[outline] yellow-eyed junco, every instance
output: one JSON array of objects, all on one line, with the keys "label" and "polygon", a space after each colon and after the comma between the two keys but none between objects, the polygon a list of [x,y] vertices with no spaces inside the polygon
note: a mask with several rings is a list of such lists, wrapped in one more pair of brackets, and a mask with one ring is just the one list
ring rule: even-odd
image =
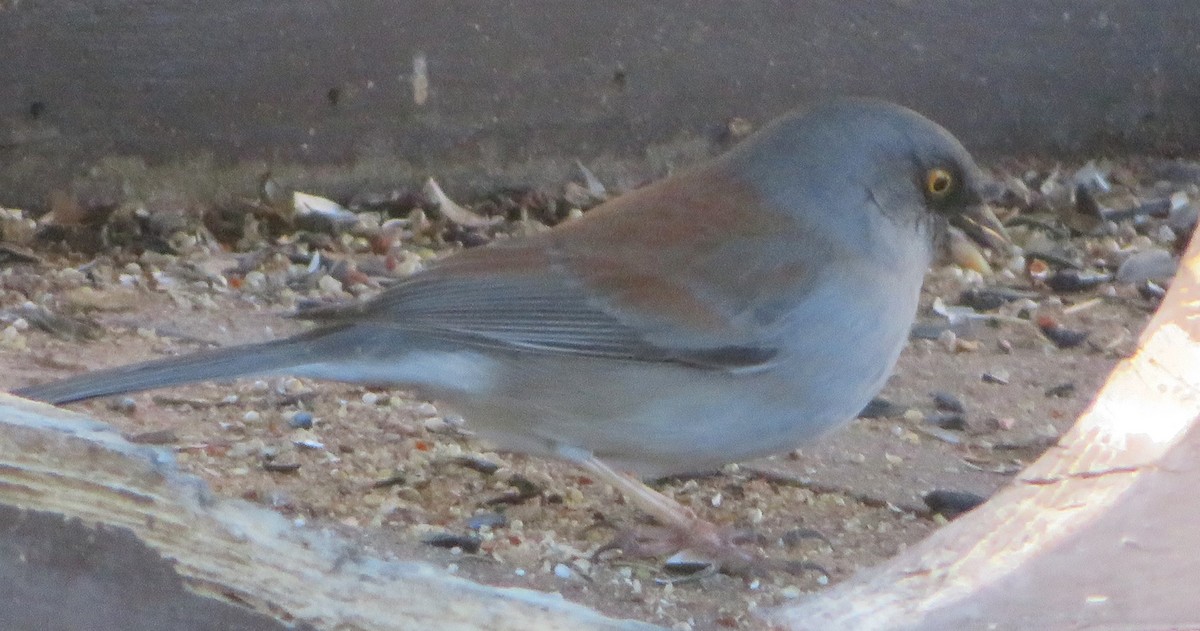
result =
[{"label": "yellow-eyed junco", "polygon": [[976,236],[1002,231],[978,195],[985,180],[969,154],[949,132],[909,109],[880,101],[852,99],[823,103],[782,117],[716,159],[606,202],[579,219],[534,236],[511,239],[452,255],[362,303],[310,312],[319,327],[294,337],[103,370],[15,391],[20,396],[58,403],[198,381],[264,373],[409,387],[462,413],[480,434],[506,449],[570,460],[615,486],[688,543],[734,567],[751,562],[719,530],[625,472],[657,476],[708,469],[720,464],[788,450],[853,417],[881,389],[909,335],[924,275],[951,223]]}]

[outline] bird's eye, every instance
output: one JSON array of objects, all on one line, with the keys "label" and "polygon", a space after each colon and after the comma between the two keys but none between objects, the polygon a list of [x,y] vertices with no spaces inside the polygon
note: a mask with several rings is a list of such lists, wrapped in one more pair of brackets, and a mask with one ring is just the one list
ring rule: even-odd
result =
[{"label": "bird's eye", "polygon": [[938,168],[934,168],[927,171],[925,186],[926,194],[933,199],[941,199],[947,196],[953,188],[954,178],[952,174],[944,169]]}]

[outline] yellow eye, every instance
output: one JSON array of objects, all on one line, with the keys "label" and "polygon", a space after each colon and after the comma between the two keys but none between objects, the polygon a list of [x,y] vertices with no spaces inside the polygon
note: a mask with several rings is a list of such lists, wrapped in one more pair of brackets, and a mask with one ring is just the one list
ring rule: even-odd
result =
[{"label": "yellow eye", "polygon": [[935,168],[928,171],[925,184],[927,195],[934,199],[940,199],[946,196],[953,189],[954,180],[953,176],[946,170],[939,168]]}]

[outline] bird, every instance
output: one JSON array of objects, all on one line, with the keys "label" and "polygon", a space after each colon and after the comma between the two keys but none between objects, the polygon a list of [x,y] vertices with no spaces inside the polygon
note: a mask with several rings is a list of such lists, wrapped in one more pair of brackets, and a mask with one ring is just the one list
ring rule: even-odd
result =
[{"label": "bird", "polygon": [[647,477],[692,473],[795,448],[850,420],[882,389],[907,341],[927,269],[946,252],[950,233],[965,234],[988,246],[1005,242],[1003,228],[985,202],[989,181],[965,147],[948,130],[911,109],[882,100],[840,97],[786,113],[717,157],[611,199],[550,230],[453,253],[366,300],[299,312],[316,327],[291,337],[212,350],[97,371],[18,389],[13,394],[56,404],[200,381],[256,375],[282,375],[409,388],[461,415],[478,434],[501,449],[568,461],[608,483],[660,524],[680,548],[689,546],[735,572],[761,561],[734,542],[734,536],[642,482]]}]

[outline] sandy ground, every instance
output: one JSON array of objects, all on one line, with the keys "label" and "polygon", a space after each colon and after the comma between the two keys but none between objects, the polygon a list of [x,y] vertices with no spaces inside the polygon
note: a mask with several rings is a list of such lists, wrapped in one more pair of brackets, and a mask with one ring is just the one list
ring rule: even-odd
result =
[{"label": "sandy ground", "polygon": [[[386,557],[420,558],[481,582],[555,592],[614,616],[637,618],[680,629],[755,628],[754,610],[800,598],[893,555],[945,523],[930,513],[921,497],[932,489],[990,495],[1051,444],[1082,411],[1119,357],[1130,352],[1154,305],[1131,287],[1104,283],[1085,292],[1057,295],[1018,273],[996,280],[1032,292],[1031,309],[1090,336],[1075,348],[1058,348],[1028,321],[980,322],[955,334],[911,341],[882,396],[895,405],[888,417],[861,419],[798,451],[689,478],[655,482],[655,486],[717,523],[752,530],[769,556],[814,562],[828,571],[747,579],[717,575],[670,583],[659,559],[628,559],[611,552],[593,560],[592,554],[622,527],[642,523],[642,517],[611,490],[564,464],[493,452],[470,435],[470,419],[443,418],[434,405],[397,391],[280,378],[199,385],[72,406],[113,424],[132,439],[174,448],[183,469],[206,480],[218,493],[268,506],[304,524],[338,529],[360,541],[364,551]],[[99,259],[45,249],[41,264],[5,264],[0,279],[0,329],[14,329],[0,340],[0,388],[8,389],[90,369],[218,345],[263,339],[303,329],[303,324],[281,317],[297,297],[202,283],[165,287],[146,280],[154,269],[172,270],[172,259],[101,254]],[[88,303],[87,319],[100,325],[92,339],[68,339],[16,322],[29,300],[45,305]],[[947,326],[930,308],[936,297],[951,303],[975,281],[952,266],[932,271],[919,320],[938,328]],[[952,394],[966,409],[959,426],[935,408],[933,392]],[[230,264],[229,256],[189,255],[189,260],[215,270]],[[108,282],[82,279],[79,270],[98,261]],[[296,426],[297,412],[311,413],[311,429]],[[96,287],[95,294],[78,294],[82,286]],[[818,530],[827,541],[803,535]],[[951,423],[939,428],[930,417]]]}]

